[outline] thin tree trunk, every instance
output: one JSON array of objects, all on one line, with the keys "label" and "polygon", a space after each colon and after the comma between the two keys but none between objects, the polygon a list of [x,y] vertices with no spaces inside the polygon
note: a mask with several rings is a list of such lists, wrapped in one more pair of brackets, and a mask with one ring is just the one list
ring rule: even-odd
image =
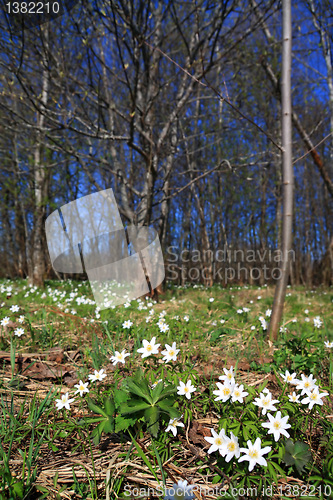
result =
[{"label": "thin tree trunk", "polygon": [[30,283],[39,286],[44,286],[45,262],[44,257],[43,236],[45,217],[45,205],[46,201],[48,176],[43,161],[43,147],[42,143],[45,118],[45,111],[48,98],[49,86],[49,74],[47,61],[48,43],[48,31],[49,27],[47,26],[44,32],[45,36],[45,52],[42,61],[43,68],[42,75],[42,88],[41,105],[43,112],[37,111],[37,127],[38,125],[34,158],[35,210],[33,245],[33,272],[29,279]]},{"label": "thin tree trunk", "polygon": [[278,336],[278,329],[282,318],[283,308],[290,267],[289,260],[289,256],[292,245],[292,227],[293,205],[293,176],[292,153],[292,114],[291,91],[291,66],[292,44],[291,5],[291,0],[282,0],[283,31],[281,91],[282,101],[281,113],[282,111],[282,143],[283,151],[282,155],[283,177],[283,207],[282,230],[282,260],[280,268],[281,276],[277,284],[275,294],[272,313],[269,328],[269,336],[272,341],[276,340]]}]

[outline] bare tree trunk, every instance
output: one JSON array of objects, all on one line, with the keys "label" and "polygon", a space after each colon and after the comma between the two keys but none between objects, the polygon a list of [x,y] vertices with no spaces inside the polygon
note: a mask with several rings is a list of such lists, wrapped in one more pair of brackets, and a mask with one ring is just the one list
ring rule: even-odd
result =
[{"label": "bare tree trunk", "polygon": [[41,102],[42,112],[37,111],[37,133],[34,157],[34,180],[35,202],[35,209],[34,230],[32,255],[33,259],[33,271],[32,276],[29,276],[29,282],[36,286],[44,286],[45,262],[44,257],[43,236],[45,217],[45,207],[47,192],[48,175],[43,162],[43,132],[45,121],[45,111],[48,98],[49,86],[49,74],[47,60],[49,34],[47,25],[44,32],[45,36],[45,51],[42,60],[43,69],[42,72],[42,89]]},{"label": "bare tree trunk", "polygon": [[280,268],[281,275],[276,287],[272,313],[269,328],[269,336],[272,341],[276,340],[278,336],[278,330],[282,315],[284,302],[290,267],[289,260],[289,256],[292,244],[292,227],[293,205],[293,176],[292,153],[292,114],[291,91],[291,66],[292,44],[291,5],[291,0],[282,0],[283,29],[282,62],[281,89],[282,103],[281,111],[282,113],[282,143],[283,151],[282,155],[283,177],[283,207],[282,230],[282,260]]}]

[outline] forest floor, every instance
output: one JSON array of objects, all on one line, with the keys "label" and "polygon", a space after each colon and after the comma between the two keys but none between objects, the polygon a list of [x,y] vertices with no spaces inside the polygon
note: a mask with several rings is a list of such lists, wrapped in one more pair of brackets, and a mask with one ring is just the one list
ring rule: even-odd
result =
[{"label": "forest floor", "polygon": [[[288,288],[283,321],[278,341],[273,344],[266,338],[274,291],[272,287],[169,287],[157,304],[149,298],[101,311],[97,309],[87,282],[64,281],[48,281],[44,290],[28,286],[25,281],[1,280],[0,285],[0,499],[64,498],[68,499],[165,498],[180,498],[170,489],[181,481],[196,487],[184,498],[212,499],[271,498],[333,498],[333,340],[332,289]],[[150,344],[154,353],[154,337],[159,345],[158,353],[142,358],[142,348]],[[288,369],[298,381],[288,384],[282,377]],[[124,349],[127,355],[122,361],[114,362]],[[289,427],[278,421],[288,415]],[[245,394],[236,399],[235,387]],[[269,430],[269,421],[274,418],[277,424]],[[269,401],[266,409],[262,402],[267,396]]]}]

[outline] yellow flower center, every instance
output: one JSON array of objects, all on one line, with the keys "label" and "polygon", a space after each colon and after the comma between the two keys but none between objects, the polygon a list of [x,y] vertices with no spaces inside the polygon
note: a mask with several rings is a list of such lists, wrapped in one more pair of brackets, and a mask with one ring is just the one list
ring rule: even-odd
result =
[{"label": "yellow flower center", "polygon": [[240,391],[239,390],[235,390],[234,393],[235,396],[238,397],[240,396]]},{"label": "yellow flower center", "polygon": [[279,429],[281,427],[281,423],[277,421],[275,421],[274,424],[273,423],[275,429]]},{"label": "yellow flower center", "polygon": [[230,394],[231,392],[230,388],[226,387],[223,389],[223,394],[226,396]]},{"label": "yellow flower center", "polygon": [[271,400],[270,399],[268,396],[267,398],[263,398],[262,402],[264,406],[268,406],[269,405]]},{"label": "yellow flower center", "polygon": [[290,382],[292,380],[292,376],[289,375],[287,378],[288,381]]},{"label": "yellow flower center", "polygon": [[189,390],[189,389],[186,385],[184,388],[184,392],[188,392]]},{"label": "yellow flower center", "polygon": [[304,383],[304,387],[309,387],[310,385],[310,384],[308,381]]},{"label": "yellow flower center", "polygon": [[175,354],[175,351],[171,350],[169,350],[169,355],[172,356]]},{"label": "yellow flower center", "polygon": [[253,449],[249,451],[249,456],[252,458],[257,459],[258,457],[258,451],[254,449]]},{"label": "yellow flower center", "polygon": [[122,355],[120,354],[116,357],[120,360],[122,359]]},{"label": "yellow flower center", "polygon": [[227,446],[228,450],[231,452],[235,451],[236,447],[235,443],[234,442],[230,442]]},{"label": "yellow flower center", "polygon": [[310,397],[312,400],[316,400],[317,398],[317,394],[316,393],[312,393],[310,396]]},{"label": "yellow flower center", "polygon": [[219,446],[223,444],[222,440],[220,437],[216,438],[215,443],[215,444]]},{"label": "yellow flower center", "polygon": [[151,351],[152,350],[152,346],[149,344],[146,349],[147,351]]}]

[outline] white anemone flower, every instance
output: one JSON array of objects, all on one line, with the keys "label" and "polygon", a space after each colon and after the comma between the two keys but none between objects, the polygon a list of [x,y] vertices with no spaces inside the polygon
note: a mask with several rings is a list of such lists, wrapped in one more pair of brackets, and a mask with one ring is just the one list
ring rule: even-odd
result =
[{"label": "white anemone flower", "polygon": [[162,379],[158,379],[157,381],[152,384],[151,385],[151,389],[154,389],[158,384],[159,383],[163,381]]},{"label": "white anemone flower", "polygon": [[67,391],[67,393],[61,396],[61,399],[57,399],[56,402],[56,406],[58,410],[65,408],[69,410],[70,410],[70,404],[74,401],[74,397],[73,399],[69,399],[69,394]]},{"label": "white anemone flower", "polygon": [[245,454],[241,456],[238,460],[239,463],[245,460],[249,462],[249,472],[251,472],[257,463],[258,464],[263,466],[267,466],[267,462],[263,455],[269,453],[272,447],[268,446],[261,448],[261,439],[257,438],[253,445],[249,439],[247,442],[248,448],[240,448],[240,452],[245,453]]},{"label": "white anemone flower", "polygon": [[5,317],[1,320],[0,325],[4,327],[7,326],[10,321],[10,318],[9,317]]},{"label": "white anemone flower", "polygon": [[301,374],[302,380],[298,380],[298,384],[296,387],[297,390],[302,390],[301,395],[307,394],[317,387],[315,383],[317,379],[313,379],[313,373],[308,376],[303,375],[305,374]]},{"label": "white anemone flower", "polygon": [[218,433],[213,429],[211,429],[212,437],[204,437],[204,438],[207,442],[211,444],[211,445],[207,453],[209,454],[214,452],[217,451],[223,456],[224,456],[223,448],[225,441],[226,437],[225,433],[225,429],[220,429],[222,430]]},{"label": "white anemone flower", "polygon": [[315,404],[322,405],[323,405],[323,401],[322,400],[323,397],[328,396],[328,392],[319,393],[319,388],[315,387],[312,392],[307,394],[307,397],[302,400],[302,404],[309,404],[309,409],[311,410]]},{"label": "white anemone flower", "polygon": [[178,354],[180,350],[176,348],[176,342],[173,342],[171,346],[167,344],[165,344],[165,350],[161,351],[161,353],[164,357],[163,356],[163,361],[168,362],[172,360],[172,361],[176,361],[177,359],[177,354]]},{"label": "white anemone flower", "polygon": [[259,320],[261,324],[261,326],[263,330],[267,330],[267,325],[268,327],[267,320],[266,322],[265,318],[261,317],[259,317]]},{"label": "white anemone flower", "polygon": [[130,329],[133,324],[133,322],[129,320],[128,320],[126,321],[122,324],[122,327],[125,329]]},{"label": "white anemone flower", "polygon": [[17,328],[16,330],[15,328],[14,334],[19,337],[23,335],[24,333],[24,329],[22,328]]},{"label": "white anemone flower", "polygon": [[225,381],[229,381],[231,384],[235,382],[234,375],[233,366],[231,366],[229,371],[227,368],[223,368],[224,374],[224,375],[219,376],[219,380]]},{"label": "white anemone flower", "polygon": [[187,481],[186,480],[184,481],[180,480],[179,479],[178,484],[173,484],[172,488],[165,491],[165,493],[164,500],[190,500],[195,499],[195,497],[192,491],[192,490],[197,485],[188,485]]},{"label": "white anemone flower", "polygon": [[107,375],[104,373],[104,369],[102,369],[99,371],[95,370],[94,373],[95,374],[89,374],[88,377],[91,382],[98,381],[100,381],[104,379]]},{"label": "white anemone flower", "polygon": [[177,427],[184,427],[184,423],[180,422],[180,418],[182,418],[182,416],[179,418],[170,419],[169,423],[166,429],[165,428],[165,432],[171,431],[175,437],[177,434]]},{"label": "white anemone flower", "polygon": [[190,399],[191,397],[191,393],[195,391],[196,389],[197,388],[193,386],[191,380],[188,380],[186,384],[185,384],[181,381],[179,381],[180,386],[177,386],[177,394],[180,395],[185,395],[187,399]]},{"label": "white anemone flower", "polygon": [[289,393],[288,397],[290,402],[295,402],[299,403],[300,402],[299,400],[300,396],[299,394],[297,395],[294,391],[291,396]]},{"label": "white anemone flower", "polygon": [[320,328],[322,326],[323,322],[319,316],[318,316],[313,319],[314,327],[316,328]]},{"label": "white anemone flower", "polygon": [[168,325],[165,323],[164,323],[160,325],[159,328],[161,333],[164,333],[168,331],[169,329],[169,325]]},{"label": "white anemone flower", "polygon": [[300,382],[299,381],[296,377],[296,373],[294,373],[290,374],[288,370],[286,370],[285,374],[280,373],[280,375],[286,383],[293,384],[291,385],[296,385]]},{"label": "white anemone flower", "polygon": [[264,389],[255,400],[253,404],[261,408],[262,408],[262,414],[265,415],[267,411],[276,411],[276,407],[274,405],[280,401],[278,400],[274,400],[272,399],[272,395],[268,389]]},{"label": "white anemone flower", "polygon": [[142,354],[142,359],[151,355],[152,354],[158,354],[159,352],[158,348],[161,344],[155,344],[156,340],[156,337],[153,337],[149,343],[145,338],[143,341],[143,347],[138,349],[137,352]]},{"label": "white anemone flower", "polygon": [[213,400],[217,401],[222,400],[222,402],[226,402],[232,395],[234,388],[234,384],[230,384],[229,381],[225,381],[223,385],[219,382],[216,383],[219,389],[212,392],[218,397]]},{"label": "white anemone flower", "polygon": [[89,382],[83,383],[81,379],[79,382],[80,383],[73,386],[77,388],[77,390],[74,394],[80,393],[81,398],[82,397],[84,393],[89,393],[89,391],[88,386],[87,388]]},{"label": "white anemone flower", "polygon": [[249,392],[243,391],[243,385],[238,386],[238,384],[234,384],[236,385],[234,386],[231,398],[233,402],[237,401],[241,403],[243,403],[243,398],[247,396]]},{"label": "white anemone flower", "polygon": [[285,430],[291,427],[291,425],[287,423],[289,416],[280,417],[282,412],[278,411],[275,417],[271,414],[267,415],[270,422],[263,423],[261,426],[268,429],[268,434],[273,434],[275,441],[278,441],[281,435],[281,434],[288,438],[290,437],[290,434]]},{"label": "white anemone flower", "polygon": [[228,462],[234,457],[239,458],[240,456],[240,450],[238,440],[238,439],[231,431],[231,437],[226,436],[225,439],[224,443],[222,447],[222,452],[224,453],[225,457],[225,461]]},{"label": "white anemone flower", "polygon": [[110,359],[112,362],[113,366],[114,366],[119,362],[123,364],[125,364],[125,358],[128,356],[130,356],[130,353],[126,353],[126,352],[124,349],[121,353],[117,351],[115,351],[114,355],[110,357]]},{"label": "white anemone flower", "polygon": [[328,348],[333,348],[333,340],[332,342],[326,341],[325,340],[324,345]]}]

